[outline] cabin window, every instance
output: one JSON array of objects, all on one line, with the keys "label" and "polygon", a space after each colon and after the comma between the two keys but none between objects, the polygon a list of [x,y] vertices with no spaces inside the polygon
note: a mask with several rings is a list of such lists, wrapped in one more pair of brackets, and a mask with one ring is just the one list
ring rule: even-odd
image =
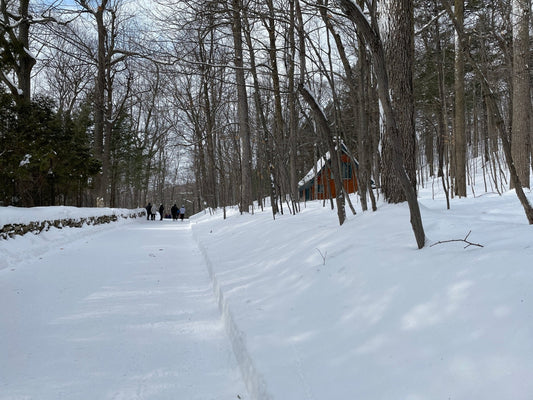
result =
[{"label": "cabin window", "polygon": [[342,163],[342,178],[347,180],[351,179],[353,174],[352,171],[352,167],[351,163]]},{"label": "cabin window", "polygon": [[324,192],[324,185],[318,184],[317,187],[317,193],[319,194],[323,194]]}]

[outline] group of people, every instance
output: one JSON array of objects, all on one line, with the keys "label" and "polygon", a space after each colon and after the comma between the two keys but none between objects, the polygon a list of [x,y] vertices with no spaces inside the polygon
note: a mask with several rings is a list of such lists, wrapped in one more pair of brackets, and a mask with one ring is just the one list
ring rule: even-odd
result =
[{"label": "group of people", "polygon": [[[165,207],[161,203],[158,209],[153,205],[149,202],[147,206],[145,207],[147,212],[147,220],[155,220],[158,212],[160,216],[160,220],[164,220],[163,219],[165,215],[164,213]],[[175,203],[171,208],[171,213],[170,217],[174,220],[183,220],[185,216],[186,211],[184,205],[180,209]]]}]

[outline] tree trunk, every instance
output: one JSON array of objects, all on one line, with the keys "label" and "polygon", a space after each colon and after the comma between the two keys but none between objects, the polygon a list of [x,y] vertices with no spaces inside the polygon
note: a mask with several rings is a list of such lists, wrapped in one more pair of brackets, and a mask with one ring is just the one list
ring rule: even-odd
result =
[{"label": "tree trunk", "polygon": [[[464,48],[461,41],[456,34],[455,43],[455,80],[454,84],[455,92],[454,142],[455,151],[454,153],[455,165],[454,171],[455,185],[455,194],[460,197],[466,197],[466,141],[465,118],[465,100],[464,77]],[[463,28],[464,22],[464,0],[455,0],[455,13],[458,24]]]},{"label": "tree trunk", "polygon": [[385,118],[386,129],[391,133],[391,138],[394,144],[392,158],[393,170],[400,182],[410,209],[410,220],[417,244],[419,249],[423,248],[425,243],[425,235],[419,206],[415,190],[403,164],[402,141],[396,124],[395,111],[392,106],[389,87],[384,50],[378,33],[374,28],[377,24],[376,15],[370,14],[374,25],[371,26],[362,12],[362,10],[349,0],[338,0],[345,14],[351,21],[355,23],[360,32],[364,37],[370,49],[373,58],[375,71],[378,82],[378,91]]},{"label": "tree trunk", "polygon": [[358,35],[359,49],[358,48],[359,60],[359,76],[358,105],[359,124],[358,141],[358,160],[359,164],[358,181],[358,190],[363,211],[368,211],[367,193],[371,194],[372,190],[371,176],[372,170],[371,158],[373,153],[372,152],[370,128],[369,118],[371,106],[367,100],[370,99],[371,84],[370,71],[370,65],[363,36]]},{"label": "tree trunk", "polygon": [[241,145],[241,212],[249,212],[252,205],[252,165],[251,142],[251,131],[249,121],[249,111],[245,78],[243,60],[243,51],[242,28],[241,18],[242,0],[232,0],[232,29],[235,55],[234,59],[237,89],[238,107],[237,105],[239,134]]},{"label": "tree trunk", "polygon": [[[278,151],[274,152],[273,159],[275,168],[271,168],[271,173],[278,173],[271,177],[272,182],[277,181],[279,185],[283,185],[282,176],[286,176],[285,167],[280,159],[286,155],[285,151],[286,147],[283,132],[284,125],[281,92],[281,87],[277,56],[276,23],[274,5],[272,0],[267,0],[268,12],[268,17],[266,18],[265,25],[268,33],[269,41],[269,46],[268,50],[271,72],[272,86],[274,102],[274,113],[272,127],[274,143],[271,143],[271,147],[276,147]],[[280,195],[287,193],[280,191]]]},{"label": "tree trunk", "polygon": [[[413,4],[412,0],[396,0],[388,3],[387,7],[389,23],[387,33],[387,38],[385,42],[386,66],[389,79],[392,106],[395,111],[395,116],[403,154],[403,164],[412,186],[416,189],[416,143],[414,115],[413,67],[414,63],[414,37]],[[393,153],[397,150],[393,148],[396,144],[392,137],[394,133],[385,130],[383,142],[382,158],[383,162],[382,173],[382,190],[386,200],[392,203],[398,203],[406,200],[406,196],[394,170]]]},{"label": "tree trunk", "polygon": [[512,130],[511,135],[512,155],[522,186],[530,188],[530,171],[531,167],[530,156],[531,141],[530,132],[530,120],[529,116],[531,111],[530,82],[528,65],[529,59],[529,30],[530,10],[531,4],[530,0],[512,0],[513,57],[512,88]]},{"label": "tree trunk", "polygon": [[22,98],[25,103],[29,104],[31,100],[31,71],[37,60],[35,60],[29,51],[29,34],[31,18],[29,14],[29,0],[20,0],[19,12],[21,17],[19,28],[18,38],[19,42],[23,47],[21,54],[19,54],[19,70],[17,71],[18,85],[21,92]]},{"label": "tree trunk", "polygon": [[[2,70],[0,70],[0,80],[5,84],[12,94],[14,99],[19,106],[28,105],[31,101],[31,74],[36,61],[29,51],[29,33],[32,20],[29,10],[29,0],[19,0],[19,5],[16,17],[12,14],[9,4],[4,1],[0,1],[0,10],[2,21],[0,21],[0,29],[2,33],[0,37],[0,45],[3,61],[8,60],[12,60],[6,65],[2,64]],[[17,80],[16,84],[9,77],[11,70],[15,73]]]},{"label": "tree trunk", "polygon": [[[97,36],[98,40],[97,53],[97,73],[95,85],[94,98],[94,155],[102,164],[102,174],[98,174],[95,178],[95,184],[96,194],[98,198],[103,198],[105,190],[105,182],[103,173],[106,168],[104,165],[104,141],[105,119],[106,109],[105,105],[106,75],[106,30],[104,22],[103,15],[107,0],[104,0],[94,13],[97,25]],[[88,10],[92,11],[86,6]]]},{"label": "tree trunk", "polygon": [[210,31],[210,39],[208,44],[210,49],[208,54],[203,39],[200,39],[199,48],[199,55],[201,64],[200,68],[201,74],[204,118],[206,122],[205,127],[205,134],[207,161],[206,174],[207,172],[205,193],[208,206],[212,208],[218,208],[216,189],[216,172],[215,149],[215,132],[214,128],[215,122],[215,118],[213,114],[211,102],[211,90],[212,82],[210,82],[211,68],[212,59],[208,56],[213,52],[214,40],[213,33]]},{"label": "tree trunk", "polygon": [[277,203],[275,162],[272,150],[272,142],[269,128],[268,127],[260,94],[260,85],[257,70],[255,57],[252,40],[249,28],[250,27],[246,13],[244,13],[244,17],[245,27],[244,32],[249,51],[251,76],[252,74],[254,89],[254,99],[257,117],[259,126],[261,126],[263,133],[263,139],[261,143],[263,147],[263,151],[265,156],[264,165],[265,163],[264,169],[268,177],[268,191],[274,220],[279,211]]},{"label": "tree trunk", "polygon": [[[298,0],[290,0],[289,12],[290,16],[289,21],[289,42],[290,62],[288,72],[288,94],[289,120],[289,184],[290,188],[289,192],[292,200],[292,208],[295,215],[299,210],[299,203],[298,182],[296,166],[297,150],[297,136],[299,115],[298,114],[296,105],[297,101],[297,96],[295,83],[296,77],[295,78],[296,56],[297,52],[296,48],[295,27],[297,20],[301,20],[301,15],[297,19],[296,12],[297,4]],[[300,42],[300,47],[304,44]]]},{"label": "tree trunk", "polygon": [[[435,113],[437,116],[437,144],[438,164],[437,177],[441,178],[443,189],[444,190],[447,202],[447,209],[450,209],[449,193],[444,172],[444,161],[446,150],[446,138],[447,134],[446,125],[446,107],[444,61],[443,59],[444,55],[441,44],[439,18],[435,18],[436,55],[439,101],[436,105],[435,109]],[[435,13],[437,13],[437,7],[435,7]]]}]

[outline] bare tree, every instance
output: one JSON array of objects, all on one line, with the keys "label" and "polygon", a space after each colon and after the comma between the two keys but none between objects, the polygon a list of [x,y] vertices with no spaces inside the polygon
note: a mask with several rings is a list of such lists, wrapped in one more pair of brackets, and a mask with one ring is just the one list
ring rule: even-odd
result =
[{"label": "bare tree", "polygon": [[515,189],[517,196],[526,214],[529,224],[533,224],[533,208],[523,190],[523,186],[518,175],[512,155],[511,146],[508,136],[508,131],[498,105],[498,102],[495,96],[495,92],[489,83],[485,75],[479,65],[475,62],[470,53],[468,42],[469,37],[465,32],[462,25],[457,21],[450,5],[446,0],[443,3],[449,17],[453,23],[457,34],[462,42],[462,45],[465,50],[465,55],[469,61],[482,86],[488,113],[493,121],[501,142],[512,184]]},{"label": "bare tree", "polygon": [[[63,37],[56,37],[54,43],[48,42],[48,48],[42,59],[45,78],[41,84],[41,90],[48,94],[49,96],[57,99],[59,111],[70,115],[77,106],[89,96],[89,92],[94,86],[94,80],[93,67],[90,63],[80,62],[79,57],[84,58],[78,51],[74,45]],[[65,36],[68,33],[64,31]]]},{"label": "bare tree", "polygon": [[[93,97],[94,109],[94,155],[102,162],[102,172],[96,181],[95,189],[99,204],[110,205],[110,194],[109,187],[111,175],[111,147],[114,125],[124,109],[127,100],[131,94],[132,87],[126,59],[136,53],[127,48],[131,43],[128,38],[124,36],[127,30],[122,28],[129,16],[125,15],[120,16],[120,3],[115,0],[75,0],[80,8],[77,12],[80,23],[91,24],[85,16],[89,15],[95,25],[96,45],[91,40],[87,43],[79,41],[84,38],[77,35],[76,28],[69,30],[74,34],[68,39],[72,42],[78,41],[76,45],[85,51],[85,61],[94,65],[96,72]],[[114,90],[119,87],[126,89],[120,92]],[[69,16],[76,11],[71,9]]]},{"label": "bare tree", "polygon": [[[390,2],[383,6],[385,10],[386,29],[383,35],[387,71],[390,85],[392,106],[395,110],[398,132],[400,136],[403,165],[413,187],[416,188],[416,141],[414,115],[414,102],[413,79],[414,53],[413,2],[409,0],[399,0]],[[385,130],[382,146],[382,172],[381,187],[386,200],[393,203],[402,202],[407,199],[393,167],[393,161],[396,143],[391,132]]]},{"label": "bare tree", "polygon": [[307,88],[306,89],[301,83],[298,88],[299,92],[311,109],[316,120],[319,128],[321,130],[329,149],[330,157],[330,166],[334,180],[336,191],[335,196],[336,200],[337,212],[340,226],[344,223],[346,218],[345,203],[345,196],[341,177],[341,173],[338,160],[339,160],[338,153],[341,150],[335,141],[334,135],[331,129],[331,125],[320,106]]},{"label": "bare tree", "polygon": [[334,39],[337,49],[346,77],[346,81],[349,93],[349,100],[354,121],[358,121],[358,125],[354,128],[357,132],[357,142],[359,167],[353,165],[354,171],[358,171],[357,176],[359,194],[363,211],[368,210],[367,193],[370,194],[373,211],[377,209],[371,186],[371,171],[372,145],[370,117],[372,108],[372,94],[370,65],[364,40],[362,36],[358,34],[357,39],[359,43],[358,54],[358,75],[354,72],[340,34],[336,29],[327,11],[327,4],[320,0],[318,3],[320,13],[326,27]]},{"label": "bare tree", "polygon": [[449,190],[446,183],[446,179],[444,171],[447,136],[446,123],[446,100],[445,85],[444,54],[442,50],[440,30],[439,17],[437,6],[435,4],[435,13],[438,14],[434,16],[435,26],[436,61],[437,69],[438,99],[440,100],[436,104],[435,114],[437,115],[437,149],[438,159],[437,176],[441,178],[442,185],[444,190],[447,202],[447,209],[450,209]]},{"label": "bare tree", "polygon": [[[463,43],[457,35],[455,42],[455,104],[454,137],[454,162],[455,194],[461,197],[466,197],[466,142],[465,119],[465,97],[464,74],[465,67]],[[464,24],[464,0],[455,0],[455,15],[457,22],[463,30]]]},{"label": "bare tree", "polygon": [[378,83],[378,91],[385,118],[386,129],[391,133],[391,138],[393,142],[393,155],[392,159],[393,169],[402,187],[410,209],[411,216],[410,220],[417,243],[419,249],[424,247],[425,241],[425,235],[419,206],[417,198],[416,192],[406,172],[403,162],[402,142],[396,120],[396,110],[393,109],[389,86],[389,78],[387,72],[384,50],[380,37],[376,30],[377,26],[376,14],[371,13],[372,25],[368,22],[360,7],[350,0],[339,0],[338,2],[346,16],[348,18],[355,23],[360,34],[364,36],[365,40],[371,51],[373,63]]},{"label": "bare tree", "polygon": [[[273,148],[273,137],[278,133],[275,127],[273,136],[271,130],[268,124],[265,109],[265,105],[261,95],[261,88],[255,52],[251,30],[252,25],[249,21],[246,10],[244,10],[244,32],[249,53],[250,65],[250,70],[252,77],[254,90],[253,95],[255,106],[255,113],[258,121],[257,125],[261,128],[262,132],[259,149],[260,153],[263,153],[263,157],[257,157],[264,163],[263,167],[268,177],[268,193],[270,200],[273,217],[275,219],[279,211],[277,200],[277,192],[276,187],[277,173],[275,163],[276,165]],[[270,57],[273,75],[274,89],[276,86],[275,77],[277,73],[277,59],[275,55]],[[268,17],[265,21],[267,27],[274,23]],[[271,46],[270,51],[275,53],[275,48]],[[279,115],[276,111],[274,115]],[[281,112],[278,117],[281,118]],[[276,121],[276,116],[273,120]]]},{"label": "bare tree", "polygon": [[511,141],[513,158],[521,184],[525,187],[529,187],[530,177],[531,162],[530,162],[532,139],[530,128],[531,101],[530,90],[530,79],[528,66],[530,57],[529,40],[529,25],[531,8],[531,4],[530,0],[512,0],[512,15],[511,15],[513,38],[512,91],[512,134]]},{"label": "bare tree", "polygon": [[289,23],[288,34],[289,44],[288,89],[289,127],[289,180],[290,194],[292,202],[292,209],[294,213],[299,212],[299,203],[298,182],[296,165],[297,153],[297,138],[300,115],[297,106],[297,91],[296,86],[297,78],[296,74],[297,60],[300,59],[299,82],[303,82],[304,78],[305,64],[305,44],[303,30],[303,18],[299,0],[291,0],[289,3]]},{"label": "bare tree", "polygon": [[232,0],[231,6],[232,20],[232,28],[234,48],[235,55],[234,60],[237,91],[237,99],[238,105],[237,109],[238,119],[239,133],[241,144],[241,211],[244,212],[249,212],[252,202],[252,161],[251,138],[251,133],[249,117],[249,109],[243,57],[244,57],[243,47],[242,24],[242,12],[243,4],[242,0]]},{"label": "bare tree", "polygon": [[[0,81],[6,85],[12,94],[18,104],[28,104],[31,99],[31,76],[33,67],[36,63],[36,59],[30,50],[30,29],[32,18],[29,11],[29,6],[30,0],[0,0],[0,47],[2,50],[2,60],[0,60]],[[9,76],[12,72],[16,77],[16,82]]]}]

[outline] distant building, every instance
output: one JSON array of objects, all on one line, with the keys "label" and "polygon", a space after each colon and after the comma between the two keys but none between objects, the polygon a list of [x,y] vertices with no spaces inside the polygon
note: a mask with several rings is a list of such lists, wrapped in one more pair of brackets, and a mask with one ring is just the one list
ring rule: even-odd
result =
[{"label": "distant building", "polygon": [[[330,167],[331,163],[329,152],[318,160],[316,167],[312,168],[298,184],[300,199],[305,200],[327,199],[331,197],[336,197],[336,188]],[[345,191],[348,193],[356,193],[358,186],[354,167],[358,169],[358,161],[348,155],[344,145],[342,145],[341,160],[341,177]]]}]

